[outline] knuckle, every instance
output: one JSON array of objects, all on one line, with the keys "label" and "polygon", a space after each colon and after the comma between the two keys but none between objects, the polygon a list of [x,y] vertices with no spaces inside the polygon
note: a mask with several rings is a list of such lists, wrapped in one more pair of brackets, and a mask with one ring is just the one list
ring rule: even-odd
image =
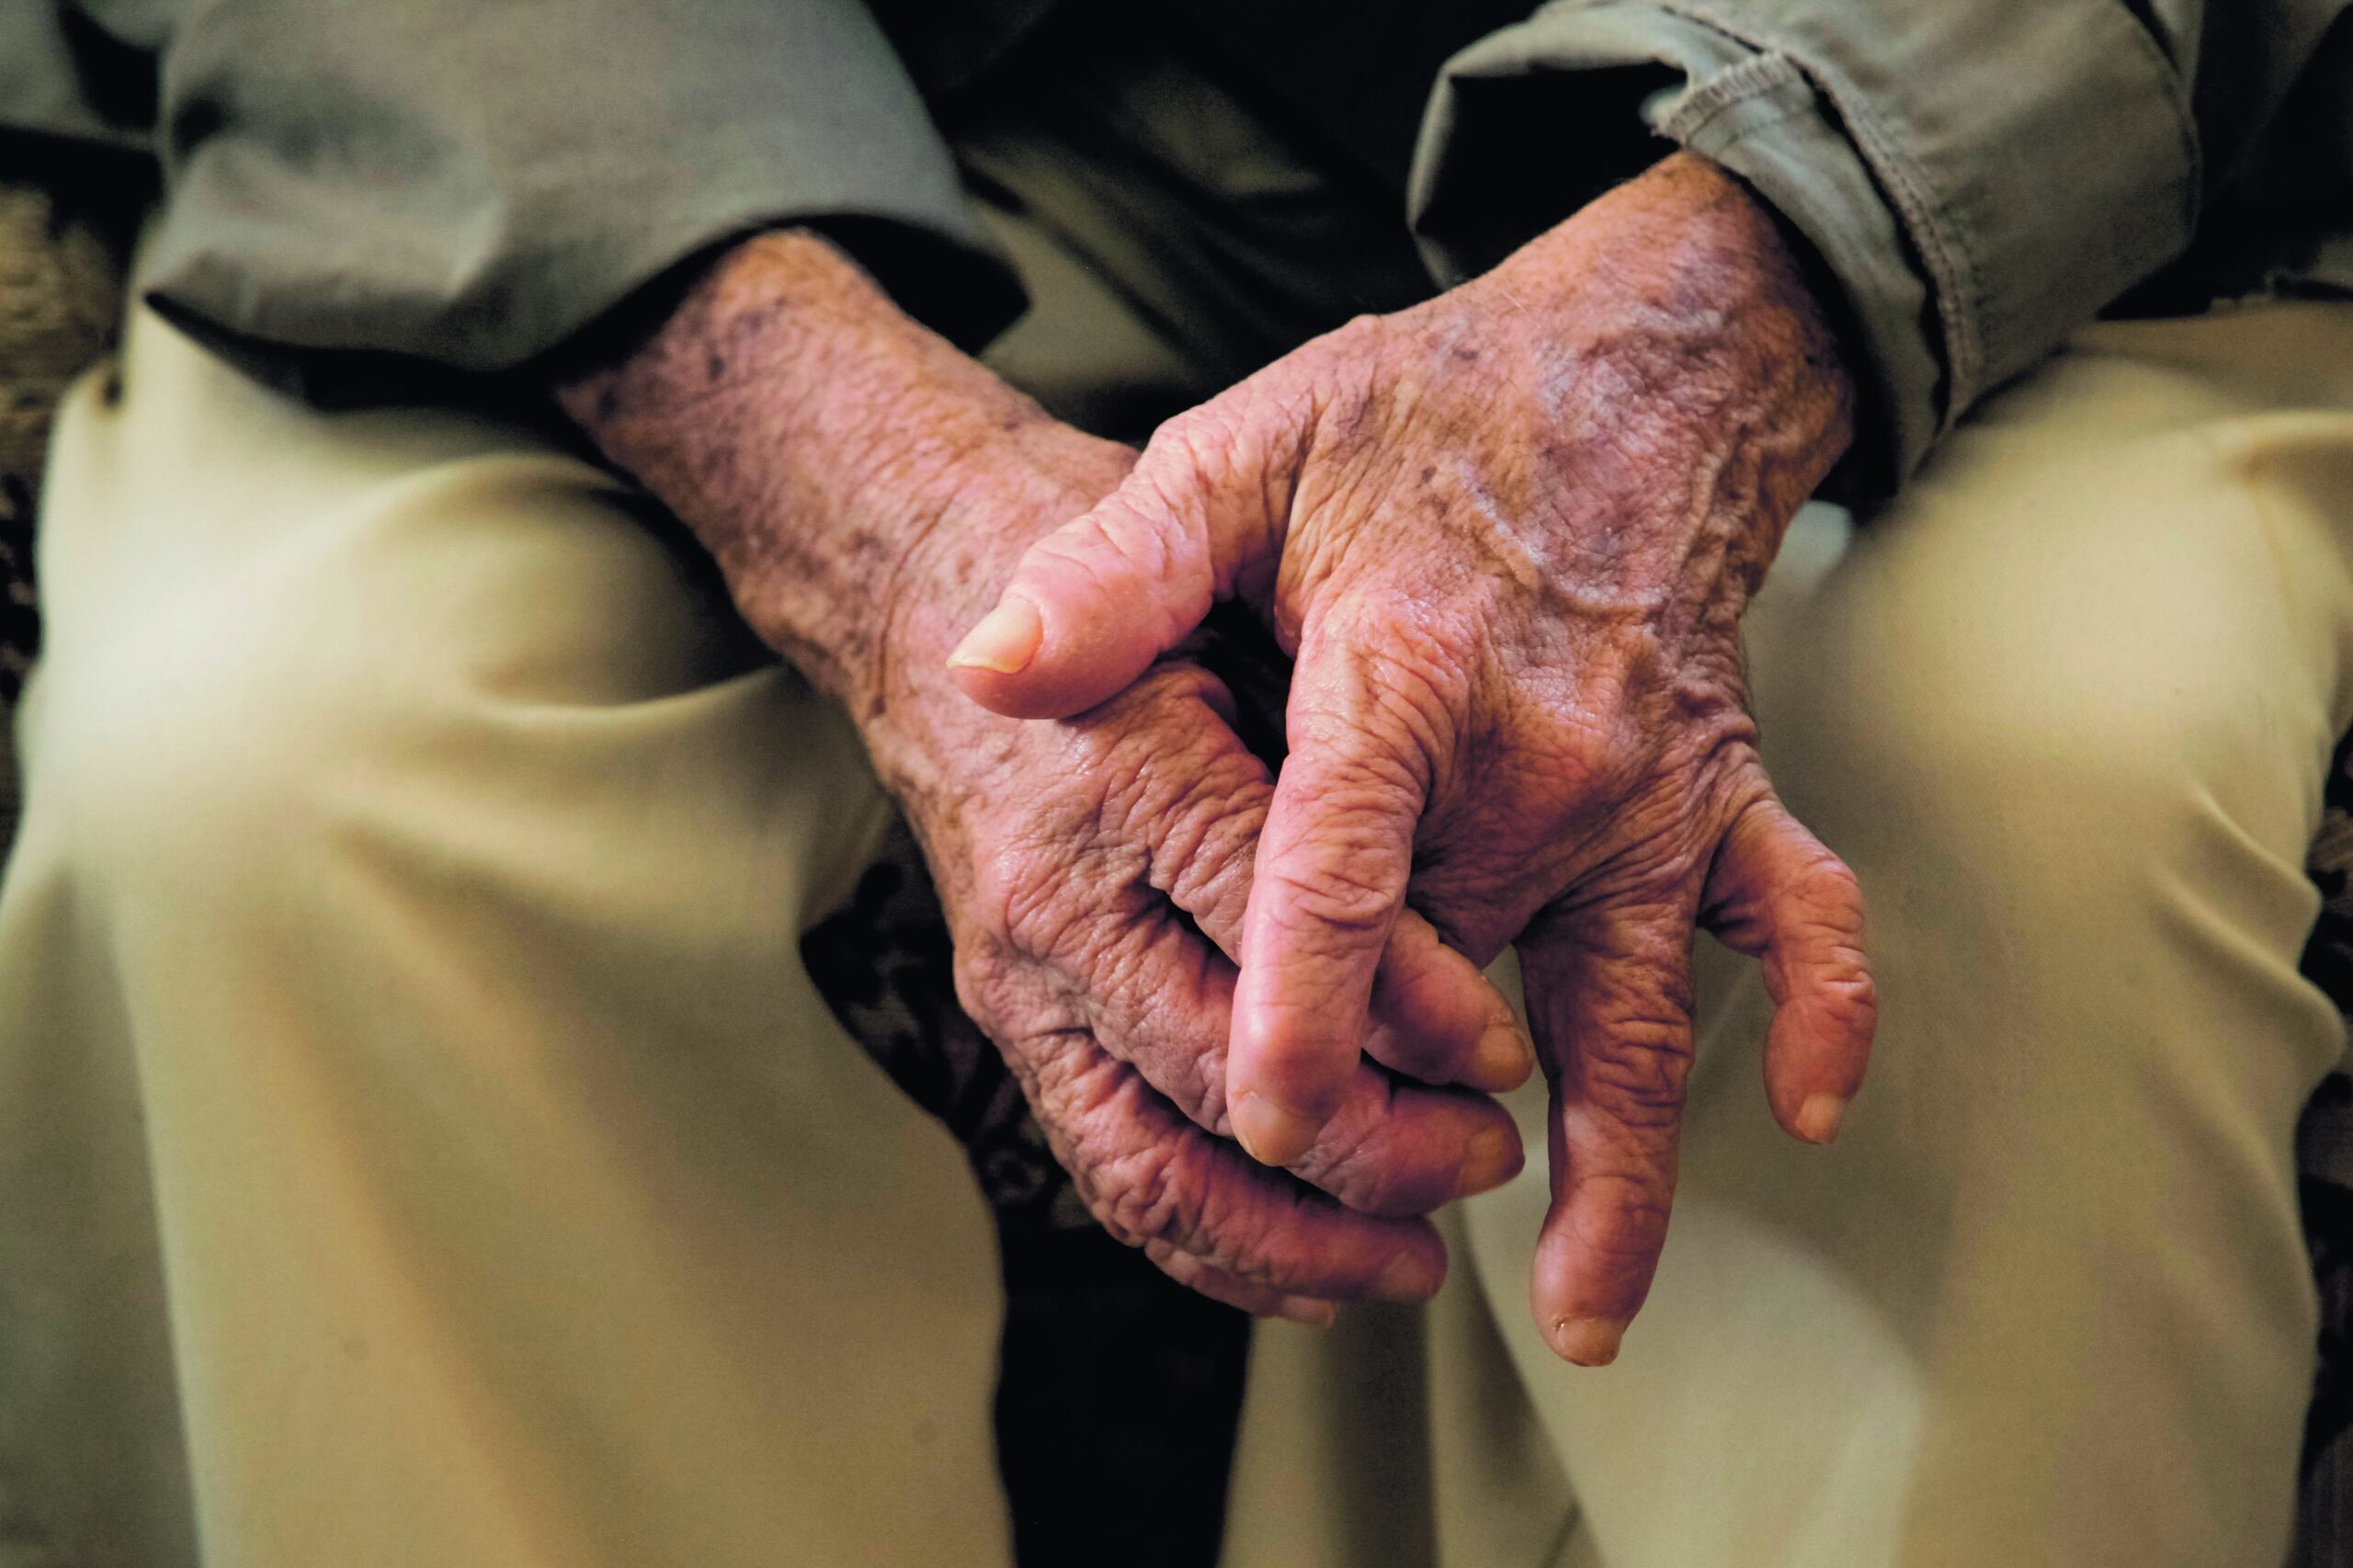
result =
[{"label": "knuckle", "polygon": [[1826,922],[1859,921],[1861,896],[1859,882],[1846,863],[1786,813],[1778,813],[1778,820],[1762,831],[1780,840],[1782,864],[1777,868],[1786,899],[1793,908]]},{"label": "knuckle", "polygon": [[1129,514],[1122,510],[1116,520],[1107,520],[1101,509],[1035,543],[1024,557],[1017,586],[1050,600],[1060,598],[1064,591],[1077,587],[1100,597],[1116,597],[1127,585],[1124,580],[1135,571],[1131,536],[1141,530],[1121,525]]},{"label": "knuckle", "polygon": [[1149,619],[1154,637],[1163,643],[1176,640],[1209,608],[1213,590],[1211,565],[1200,542],[1181,524],[1186,513],[1173,476],[1162,471],[1139,469],[1127,485],[1085,518],[1048,537],[1032,549],[1023,571],[1043,584],[1063,578],[1083,585],[1100,604]]},{"label": "knuckle", "polygon": [[1085,972],[1096,985],[1116,978],[1133,960],[1134,903],[1125,892],[1136,878],[1117,854],[1091,851],[1075,856],[1044,851],[1026,835],[983,859],[976,869],[973,888],[986,935],[1006,956],[1050,962],[1061,971]]},{"label": "knuckle", "polygon": [[1216,928],[1238,928],[1249,892],[1254,849],[1264,809],[1262,805],[1223,814],[1204,825],[1187,825],[1184,842],[1173,846],[1153,879],[1177,906]]},{"label": "knuckle", "polygon": [[1320,772],[1299,779],[1292,785],[1291,816],[1279,842],[1285,851],[1304,852],[1338,871],[1364,860],[1392,861],[1410,852],[1419,798],[1390,781],[1356,773]]},{"label": "knuckle", "polygon": [[1615,714],[1581,704],[1539,708],[1521,716],[1511,758],[1507,764],[1508,776],[1521,780],[1519,790],[1527,799],[1552,802],[1552,810],[1570,814],[1624,801],[1639,793],[1651,763],[1641,745],[1621,732]]},{"label": "knuckle", "polygon": [[1068,896],[1071,869],[1063,857],[1042,852],[1041,840],[1054,833],[1053,824],[1040,817],[975,859],[973,884],[975,903],[984,926],[1026,950],[1052,950],[1068,926],[1082,912],[1078,903]]},{"label": "knuckle", "polygon": [[1465,1068],[1475,1040],[1467,1034],[1445,1032],[1427,1025],[1402,1028],[1388,1022],[1382,1014],[1397,1006],[1383,995],[1382,990],[1391,960],[1384,956],[1382,971],[1376,976],[1373,1009],[1365,1033],[1364,1054],[1393,1072],[1428,1084],[1444,1083]]},{"label": "knuckle", "polygon": [[1290,740],[1295,749],[1323,754],[1319,781],[1416,799],[1426,792],[1431,770],[1452,732],[1451,678],[1435,669],[1435,661],[1406,656],[1394,645],[1404,634],[1381,623],[1349,631],[1336,631],[1328,620],[1318,628],[1314,650],[1302,649],[1301,665],[1313,666],[1289,713]]},{"label": "knuckle", "polygon": [[1065,1158],[1075,1169],[1092,1170],[1097,1165],[1107,1123],[1115,1116],[1114,1105],[1131,1074],[1125,1067],[1099,1051],[1081,1049],[1083,1037],[1074,1029],[1049,1029],[1017,1038],[1006,1051],[1006,1057],[1028,1096],[1042,1127],[1063,1142]]},{"label": "knuckle", "polygon": [[1157,488],[1181,483],[1204,481],[1210,472],[1238,451],[1241,444],[1240,422],[1221,406],[1197,405],[1165,419],[1154,431],[1146,443],[1139,483],[1150,483]]},{"label": "knuckle", "polygon": [[1283,432],[1291,422],[1281,404],[1245,382],[1218,398],[1169,418],[1154,432],[1135,470],[1131,489],[1172,518],[1198,517],[1204,500],[1217,505],[1223,542],[1186,530],[1188,578],[1198,584],[1204,610],[1221,581],[1229,581],[1242,559],[1266,551],[1279,519],[1290,512],[1290,465],[1276,455],[1291,441]]},{"label": "knuckle", "polygon": [[1294,1174],[1351,1208],[1366,1213],[1383,1214],[1423,1211],[1431,1205],[1418,1203],[1419,1188],[1426,1186],[1396,1157],[1400,1153],[1381,1137],[1381,1118],[1345,1113],[1330,1123],[1313,1148],[1293,1167]]},{"label": "knuckle", "polygon": [[1837,1038],[1848,1041],[1868,1040],[1875,1032],[1879,1011],[1879,1000],[1875,983],[1868,971],[1859,967],[1847,973],[1814,986],[1812,1003],[1828,1031]]},{"label": "knuckle", "polygon": [[976,954],[969,945],[958,949],[951,971],[956,999],[963,1013],[993,1036],[1003,1031],[1003,1023],[1014,1011],[1016,988],[1012,983],[1006,965],[993,958]]},{"label": "knuckle", "polygon": [[[1124,487],[1087,517],[1051,536],[1038,547],[1039,553],[1072,565],[1103,588],[1123,585],[1124,579],[1166,575],[1173,564],[1170,539],[1164,510],[1142,503],[1159,498],[1132,485]],[[1106,573],[1116,573],[1120,582],[1107,577]]]},{"label": "knuckle", "polygon": [[1633,764],[1630,750],[1607,715],[1587,711],[1575,711],[1560,715],[1546,727],[1542,748],[1566,786],[1578,796],[1614,798],[1628,792],[1629,774]]},{"label": "knuckle", "polygon": [[1288,1194],[1268,1203],[1221,1216],[1214,1228],[1204,1232],[1202,1239],[1206,1252],[1220,1269],[1279,1290],[1315,1290],[1325,1285],[1332,1270],[1327,1261],[1311,1250],[1284,1243],[1284,1217],[1300,1200]]},{"label": "knuckle", "polygon": [[1326,631],[1357,667],[1368,707],[1378,712],[1411,716],[1442,725],[1447,716],[1460,710],[1470,697],[1472,660],[1465,652],[1478,644],[1485,630],[1463,612],[1429,605],[1427,593],[1412,582],[1392,581],[1359,586],[1332,612]]},{"label": "knuckle", "polygon": [[1108,1229],[1134,1244],[1153,1238],[1181,1245],[1202,1233],[1204,1197],[1194,1138],[1182,1133],[1113,1153],[1101,1162],[1096,1170],[1090,1204]]},{"label": "knuckle", "polygon": [[1181,907],[1192,911],[1222,910],[1246,894],[1252,857],[1273,790],[1259,762],[1246,754],[1227,753],[1211,758],[1179,788],[1165,811],[1149,875],[1152,883]]},{"label": "knuckle", "polygon": [[1671,1128],[1680,1117],[1690,1059],[1688,1027],[1680,1017],[1634,1016],[1613,1020],[1605,1037],[1586,1043],[1580,1061],[1580,1085],[1584,1097],[1604,1108],[1626,1125],[1645,1131]]},{"label": "knuckle", "polygon": [[1150,933],[1139,924],[1106,922],[1102,930],[1090,935],[1073,982],[1083,988],[1085,1001],[1078,1006],[1094,1016],[1103,1009],[1151,994],[1154,981]]},{"label": "knuckle", "polygon": [[1368,1147],[1338,1161],[1328,1179],[1314,1184],[1347,1208],[1361,1213],[1381,1217],[1404,1217],[1429,1213],[1453,1196],[1451,1180],[1433,1170],[1405,1167]]},{"label": "knuckle", "polygon": [[1696,809],[1702,793],[1687,778],[1678,780],[1660,760],[1669,738],[1613,708],[1561,715],[1547,733],[1560,775],[1583,801],[1647,801],[1644,815],[1654,825],[1677,821]]},{"label": "knuckle", "polygon": [[1402,891],[1401,878],[1385,874],[1368,874],[1344,855],[1329,855],[1306,867],[1285,862],[1267,868],[1263,874],[1281,901],[1269,907],[1287,913],[1277,917],[1294,926],[1319,926],[1365,940],[1384,936],[1394,915]]},{"label": "knuckle", "polygon": [[1209,1267],[1197,1258],[1174,1247],[1170,1243],[1151,1237],[1138,1244],[1146,1257],[1178,1283],[1198,1289]]},{"label": "knuckle", "polygon": [[958,939],[949,970],[955,998],[963,1014],[1010,1055],[1017,1046],[1055,1040],[1074,1028],[1077,1021],[1043,980],[1037,968],[996,937],[965,937]]},{"label": "knuckle", "polygon": [[1591,1254],[1622,1262],[1643,1264],[1656,1256],[1665,1244],[1671,1205],[1664,1184],[1646,1173],[1599,1170],[1584,1176],[1570,1217],[1576,1241]]},{"label": "knuckle", "polygon": [[1385,763],[1401,787],[1419,794],[1441,770],[1472,701],[1472,654],[1480,642],[1481,631],[1428,608],[1420,590],[1406,584],[1356,587],[1347,600],[1326,614],[1318,631],[1324,657],[1348,672],[1310,718],[1309,733],[1372,761]]},{"label": "knuckle", "polygon": [[1195,405],[1165,420],[1151,435],[1136,472],[1137,483],[1160,496],[1185,485],[1203,492],[1256,466],[1249,460],[1268,429],[1277,407],[1262,389],[1245,381],[1209,403]]},{"label": "knuckle", "polygon": [[1089,781],[1096,801],[1092,813],[1072,829],[1085,839],[1088,860],[1107,876],[1132,880],[1147,876],[1163,891],[1188,866],[1195,851],[1211,840],[1254,842],[1273,790],[1263,764],[1215,720],[1204,690],[1215,681],[1197,665],[1176,664],[1156,666],[1090,720],[1073,725],[1071,771]]}]

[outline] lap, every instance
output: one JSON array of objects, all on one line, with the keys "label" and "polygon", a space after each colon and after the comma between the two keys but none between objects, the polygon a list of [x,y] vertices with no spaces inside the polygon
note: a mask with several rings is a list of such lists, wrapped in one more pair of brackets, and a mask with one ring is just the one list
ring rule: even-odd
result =
[{"label": "lap", "polygon": [[173,1488],[189,1489],[208,1554],[239,1562],[763,1562],[788,1538],[818,1554],[904,1562],[999,1560],[1004,1530],[986,1432],[998,1303],[987,1221],[955,1148],[833,1025],[796,959],[799,931],[854,878],[886,810],[845,720],[749,643],[710,574],[616,483],[537,432],[440,410],[324,415],[248,384],[151,318],[136,322],[118,392],[90,381],[62,417],[43,539],[49,648],[24,714],[28,811],[0,910],[0,1378],[10,1389],[6,1464],[56,1544],[113,1562],[172,1562],[170,1509]]},{"label": "lap", "polygon": [[[1756,1057],[1770,1004],[1750,965],[1702,944],[1700,1028],[1675,1224],[1651,1301],[1610,1369],[1569,1369],[1541,1346],[1525,1303],[1544,1172],[1462,1206],[1454,1279],[1427,1324],[1429,1375],[1481,1387],[1475,1404],[1432,1391],[1423,1425],[1376,1441],[1378,1465],[1422,1476],[1437,1503],[1423,1525],[1440,1562],[1668,1565],[2277,1562],[2285,1553],[2316,1313],[2297,1216],[2292,1137],[2298,1111],[2345,1048],[2338,1011],[2296,968],[2318,901],[2302,869],[2334,746],[2347,726],[2353,611],[2353,309],[2310,305],[2087,329],[2058,358],[1972,416],[1891,509],[1855,530],[1826,507],[1802,517],[1747,625],[1766,757],[1790,803],[1861,876],[1884,1009],[1872,1075],[1834,1148],[1801,1148],[1770,1123]],[[1349,1346],[1272,1324],[1261,1330],[1236,1506],[1271,1512],[1285,1474],[1334,1474],[1280,1405],[1314,1393]],[[1244,1526],[1235,1562],[1353,1561],[1337,1533],[1313,1548]],[[1519,1105],[1532,1147],[1542,1146],[1540,1091]]]},{"label": "lap", "polygon": [[[1809,521],[1750,627],[1766,756],[1791,805],[1854,865],[1865,887],[1885,1009],[1871,1080],[1837,1146],[1816,1153],[1778,1139],[1758,1098],[1755,1050],[1769,1006],[1754,974],[1720,960],[1710,969],[1677,1230],[1652,1307],[1620,1367],[1589,1381],[1529,1356],[1514,1310],[1510,1328],[1608,1562],[2276,1562],[2284,1551],[2302,1408],[2310,1390],[2315,1307],[2296,1212],[2292,1140],[2297,1113],[2345,1045],[2336,1009],[2296,969],[2318,900],[2302,868],[2345,710],[2346,634],[2353,626],[2353,520],[2341,483],[2353,444],[2353,310],[2285,306],[2187,322],[2099,325],[1971,420],[1891,509],[1846,543],[1827,517]],[[1522,1192],[1471,1208],[1482,1278],[1513,1308],[1540,1199]]]},{"label": "lap", "polygon": [[[0,984],[29,1003],[0,1029],[3,1190],[35,1191],[33,1158],[77,1123],[63,1211],[123,1238],[113,1273],[74,1272],[69,1225],[7,1215],[0,1310],[38,1327],[5,1376],[40,1385],[39,1356],[142,1346],[124,1374],[176,1376],[186,1408],[83,1418],[85,1458],[183,1421],[193,1483],[223,1546],[363,1539],[404,1560],[438,1520],[449,1559],[755,1557],[784,1531],[917,1562],[1002,1551],[983,1424],[995,1314],[984,1223],[952,1150],[833,1030],[790,957],[800,921],[838,890],[881,805],[843,725],[732,631],[712,581],[597,473],[538,437],[453,415],[318,415],[252,389],[147,324],[119,409],[85,385],[66,425],[47,553],[51,654],[27,719],[33,787],[23,851],[0,907]],[[1263,1341],[1236,1509],[1309,1511],[1281,1478],[1438,1475],[1436,1521],[1402,1518],[1381,1548],[1446,1542],[1449,1489],[1475,1471],[1525,1510],[1583,1510],[1574,1551],[1606,1563],[2258,1561],[2283,1539],[2313,1320],[2287,1142],[2297,1108],[2342,1044],[2335,1011],[2293,970],[2316,901],[2300,869],[2346,704],[2347,405],[2345,312],[2312,309],[2100,329],[1972,420],[1894,509],[1850,543],[1820,515],[1801,528],[1750,624],[1768,756],[1791,802],[1864,876],[1887,1006],[1875,1075],[1834,1151],[1782,1142],[1756,1086],[1764,1002],[1752,976],[1713,966],[1677,1227],[1651,1309],[1607,1372],[1561,1368],[1535,1342],[1522,1301],[1542,1176],[1468,1207],[1449,1304],[1427,1324],[1433,1377],[1489,1379],[1476,1405],[1433,1392],[1418,1434],[1345,1362],[1318,1393],[1287,1330]],[[1403,1451],[1292,1471],[1265,1412],[1300,1398],[1340,1422],[1399,1427]],[[336,1479],[307,1511],[278,1484],[293,1446]],[[668,1482],[614,1460],[616,1437],[681,1456]],[[170,1333],[68,1307],[107,1299],[160,1314],[170,1279]]]}]

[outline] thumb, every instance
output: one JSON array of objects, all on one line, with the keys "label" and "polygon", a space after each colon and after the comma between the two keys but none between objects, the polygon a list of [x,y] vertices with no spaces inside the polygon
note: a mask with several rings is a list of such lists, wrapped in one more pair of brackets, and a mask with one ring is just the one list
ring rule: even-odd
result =
[{"label": "thumb", "polygon": [[1242,535],[1263,538],[1267,531],[1264,498],[1254,488],[1221,483],[1224,464],[1206,465],[1176,426],[1157,435],[1124,483],[1088,512],[1041,539],[1027,551],[995,608],[970,631],[948,659],[951,674],[967,697],[1001,715],[1028,719],[1065,717],[1093,707],[1124,690],[1160,655],[1189,635],[1233,579]]}]

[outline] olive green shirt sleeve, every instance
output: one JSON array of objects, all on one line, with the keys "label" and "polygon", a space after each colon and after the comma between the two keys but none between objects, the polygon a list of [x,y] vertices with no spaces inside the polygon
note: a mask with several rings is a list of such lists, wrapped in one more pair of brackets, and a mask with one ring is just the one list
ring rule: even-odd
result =
[{"label": "olive green shirt sleeve", "polygon": [[859,0],[153,0],[133,9],[160,14],[158,145],[166,196],[139,279],[155,306],[251,366],[303,381],[306,358],[395,356],[471,372],[503,370],[532,360],[679,262],[761,226],[810,222],[836,235],[912,312],[961,342],[983,340],[1020,309],[1019,286],[965,204],[951,161],[899,62]]},{"label": "olive green shirt sleeve", "polygon": [[1988,391],[2040,359],[2068,332],[2182,253],[2195,231],[2204,199],[2268,119],[2346,0],[1562,0],[1460,53],[1445,68],[1426,116],[1410,198],[1415,230],[1441,278],[1470,274],[1676,144],[1710,157],[1745,179],[1810,242],[1839,288],[1874,415],[1866,483],[1879,489],[1908,476],[1936,438]]}]

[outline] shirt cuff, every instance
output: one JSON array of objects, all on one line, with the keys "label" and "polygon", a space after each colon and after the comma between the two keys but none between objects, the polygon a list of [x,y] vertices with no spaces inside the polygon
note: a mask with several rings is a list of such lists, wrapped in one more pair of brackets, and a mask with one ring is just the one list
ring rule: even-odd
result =
[{"label": "shirt cuff", "polygon": [[1887,491],[1917,464],[1940,428],[1949,392],[1932,294],[1912,243],[1853,142],[1794,60],[1649,4],[1603,4],[1582,7],[1555,6],[1461,52],[1443,70],[1426,115],[1409,192],[1409,216],[1432,272],[1445,284],[1471,276],[1678,146],[1709,158],[1748,182],[1812,246],[1838,290],[1864,415],[1857,449],[1845,466],[1853,489]]},{"label": "shirt cuff", "polygon": [[[149,233],[136,286],[159,312],[264,377],[321,396],[421,372],[480,375],[526,368],[681,264],[758,230],[796,224],[821,229],[868,268],[905,310],[962,345],[977,346],[1009,322],[1024,302],[1017,278],[963,196],[952,161],[873,24],[853,5],[727,7],[631,6],[358,7],[330,29],[289,0],[254,0],[174,40],[165,74],[165,201]],[[292,37],[278,55],[257,42],[274,29]]]},{"label": "shirt cuff", "polygon": [[1818,252],[1842,292],[1866,395],[1866,467],[1884,484],[1908,477],[1934,440],[1988,391],[2035,364],[2068,333],[2182,251],[2197,223],[2202,157],[2183,78],[2132,7],[2103,0],[1880,0],[1870,6],[1818,0],[1555,0],[1526,22],[1491,36],[1449,62],[1425,121],[1413,188],[1415,218],[1441,277],[1478,268],[1678,143],[1745,176]]}]

